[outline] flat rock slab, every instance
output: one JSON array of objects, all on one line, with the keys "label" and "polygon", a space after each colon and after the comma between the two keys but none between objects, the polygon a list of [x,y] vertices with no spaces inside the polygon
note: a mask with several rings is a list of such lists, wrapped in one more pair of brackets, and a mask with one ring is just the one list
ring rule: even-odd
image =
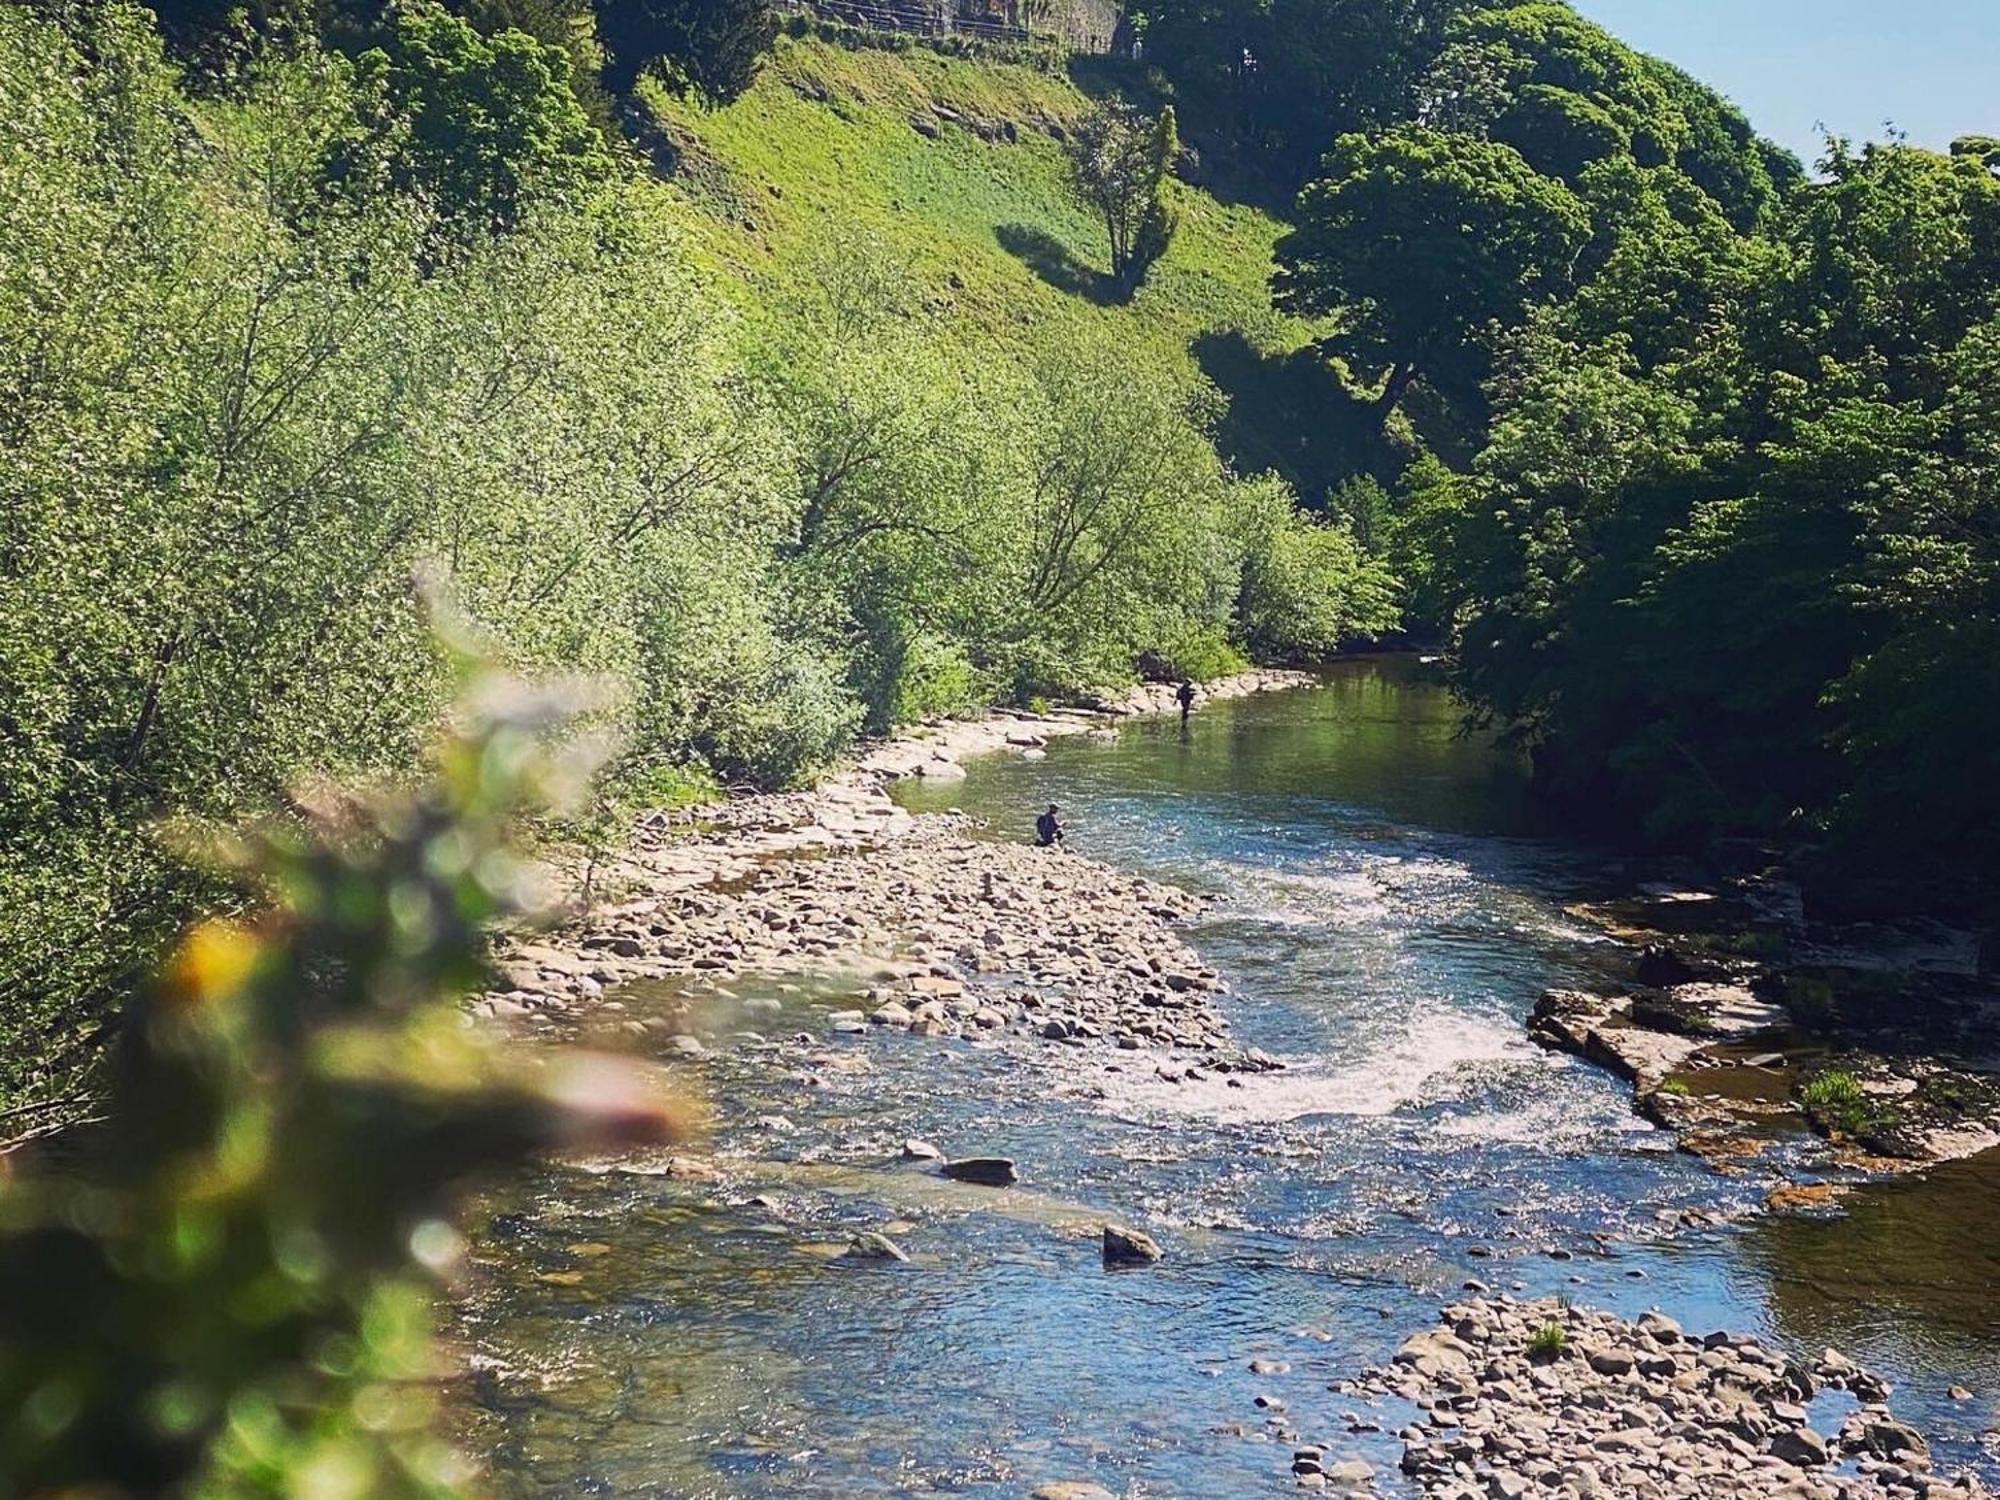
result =
[{"label": "flat rock slab", "polygon": [[939,1169],[941,1175],[956,1181],[986,1186],[999,1187],[1011,1186],[1019,1181],[1018,1168],[1012,1159],[996,1158],[970,1158],[946,1162]]},{"label": "flat rock slab", "polygon": [[1635,1083],[1642,1091],[1656,1088],[1706,1045],[1703,1039],[1631,1025],[1629,1000],[1598,996],[1575,991],[1551,990],[1539,998],[1529,1022],[1530,1033],[1540,1043],[1590,1060]]}]

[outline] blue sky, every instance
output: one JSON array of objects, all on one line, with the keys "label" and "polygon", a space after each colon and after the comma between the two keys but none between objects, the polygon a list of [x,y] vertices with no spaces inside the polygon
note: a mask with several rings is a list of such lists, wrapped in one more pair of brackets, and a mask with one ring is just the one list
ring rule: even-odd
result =
[{"label": "blue sky", "polygon": [[2000,135],[2000,0],[1572,0],[1573,5],[1632,44],[1669,60],[1736,100],[1762,132],[1812,161],[1820,124],[1854,138],[1880,138],[1888,120],[1918,144],[1943,148],[1956,136],[1975,133]]}]

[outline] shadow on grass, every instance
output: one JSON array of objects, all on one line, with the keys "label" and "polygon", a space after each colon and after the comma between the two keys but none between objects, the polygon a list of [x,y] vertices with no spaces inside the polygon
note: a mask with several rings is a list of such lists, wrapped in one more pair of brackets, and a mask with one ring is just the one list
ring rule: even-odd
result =
[{"label": "shadow on grass", "polygon": [[1316,173],[1317,152],[1303,163],[1278,163],[1235,125],[1241,105],[1228,88],[1211,88],[1192,78],[1169,85],[1163,75],[1148,65],[1125,58],[1078,53],[1071,56],[1066,71],[1073,86],[1094,101],[1116,96],[1151,115],[1170,102],[1177,107],[1183,150],[1174,175],[1222,202],[1254,206],[1279,218],[1286,218],[1299,185]]},{"label": "shadow on grass", "polygon": [[1098,271],[1076,256],[1064,242],[1040,227],[1012,223],[995,226],[994,235],[1001,248],[1024,263],[1035,275],[1056,290],[1085,298],[1100,306],[1119,304],[1129,299],[1109,274]]},{"label": "shadow on grass", "polygon": [[1364,472],[1389,482],[1401,468],[1402,460],[1383,436],[1370,402],[1352,396],[1323,357],[1311,347],[1276,356],[1258,349],[1238,330],[1208,332],[1195,339],[1190,349],[1202,370],[1228,398],[1228,411],[1215,432],[1218,449],[1238,473],[1277,472],[1289,482],[1304,503],[1317,508],[1340,482]]}]

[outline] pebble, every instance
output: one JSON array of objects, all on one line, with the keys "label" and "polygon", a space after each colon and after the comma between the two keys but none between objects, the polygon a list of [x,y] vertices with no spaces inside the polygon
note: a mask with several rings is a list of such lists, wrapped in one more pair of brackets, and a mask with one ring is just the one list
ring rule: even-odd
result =
[{"label": "pebble", "polygon": [[842,1258],[882,1261],[907,1262],[910,1258],[901,1247],[884,1235],[872,1231],[854,1234]]}]

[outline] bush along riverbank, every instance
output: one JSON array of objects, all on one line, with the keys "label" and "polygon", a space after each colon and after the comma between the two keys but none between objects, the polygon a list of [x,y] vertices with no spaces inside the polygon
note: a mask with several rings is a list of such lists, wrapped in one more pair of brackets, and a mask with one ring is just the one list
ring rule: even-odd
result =
[{"label": "bush along riverbank", "polygon": [[[1778,1133],[1804,1124],[1825,1139],[1825,1163],[1876,1172],[1910,1171],[2000,1148],[2000,1001],[1980,975],[1976,947],[1969,935],[1935,927],[1836,926],[1808,921],[1795,889],[1773,872],[1573,910],[1627,945],[1627,960],[1598,993],[1554,990],[1542,996],[1528,1023],[1537,1042],[1596,1062],[1632,1082],[1640,1112],[1678,1135],[1683,1146],[1726,1170],[1764,1153]],[[1780,1188],[1779,1199],[1792,1207],[1820,1203],[1844,1189],[1822,1183],[1805,1192]]]}]

